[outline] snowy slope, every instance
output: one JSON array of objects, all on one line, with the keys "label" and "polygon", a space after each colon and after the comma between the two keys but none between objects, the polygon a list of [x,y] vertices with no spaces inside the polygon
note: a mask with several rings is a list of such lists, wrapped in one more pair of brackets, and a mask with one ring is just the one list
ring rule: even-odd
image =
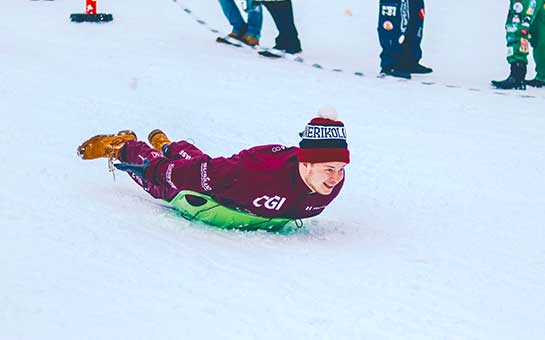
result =
[{"label": "snowy slope", "polygon": [[[114,22],[107,24],[70,24],[68,14],[83,11],[83,1],[37,1],[3,0],[0,27],[0,111],[3,122],[0,126],[0,172],[6,177],[0,192],[0,339],[11,339],[541,339],[545,333],[543,322],[545,262],[545,139],[544,90],[536,90],[499,95],[488,87],[489,80],[506,76],[503,41],[504,6],[490,0],[429,1],[424,44],[424,62],[437,70],[434,74],[408,82],[377,78],[376,1],[346,0],[335,5],[309,0],[293,1],[306,59],[347,70],[341,74],[282,60],[268,60],[240,50],[215,44],[214,35],[173,1],[99,0],[99,11],[114,14]],[[190,138],[211,155],[228,155],[250,146],[274,142],[292,145],[298,142],[297,133],[321,105],[334,104],[348,128],[352,158],[343,192],[324,214],[306,223],[304,230],[288,235],[223,231],[181,220],[160,202],[152,199],[120,172],[114,183],[103,161],[83,162],[75,156],[76,145],[91,135],[133,128],[143,139],[152,128],[161,127],[174,138]],[[210,27],[229,31],[216,1],[179,0]],[[270,45],[276,32],[267,13],[262,42]],[[353,70],[365,72],[365,78],[349,74]]]}]

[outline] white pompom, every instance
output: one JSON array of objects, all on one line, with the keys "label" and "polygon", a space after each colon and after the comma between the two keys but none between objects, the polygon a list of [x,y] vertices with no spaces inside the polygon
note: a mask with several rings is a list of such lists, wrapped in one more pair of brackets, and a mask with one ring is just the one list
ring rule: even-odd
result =
[{"label": "white pompom", "polygon": [[324,105],[318,112],[318,117],[328,119],[335,121],[339,120],[338,119],[338,114],[336,110],[333,106],[329,105]]}]

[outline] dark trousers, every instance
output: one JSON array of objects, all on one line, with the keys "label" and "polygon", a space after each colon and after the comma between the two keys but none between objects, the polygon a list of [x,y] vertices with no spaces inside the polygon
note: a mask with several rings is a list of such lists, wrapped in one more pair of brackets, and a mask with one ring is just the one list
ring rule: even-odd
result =
[{"label": "dark trousers", "polygon": [[423,33],[423,28],[425,12],[424,0],[380,0],[378,31],[380,44],[383,50],[380,56],[381,60],[381,67],[412,65],[418,63],[422,56],[421,44]]},{"label": "dark trousers", "polygon": [[266,1],[262,3],[270,13],[279,32],[278,36],[276,38],[275,48],[285,50],[289,53],[297,53],[301,51],[301,45],[298,37],[298,33],[294,21],[293,10],[291,0],[286,1]]}]

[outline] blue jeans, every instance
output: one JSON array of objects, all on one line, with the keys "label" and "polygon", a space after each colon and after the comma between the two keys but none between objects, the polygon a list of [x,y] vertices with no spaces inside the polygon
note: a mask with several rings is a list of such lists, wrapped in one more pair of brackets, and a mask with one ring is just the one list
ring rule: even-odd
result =
[{"label": "blue jeans", "polygon": [[245,34],[259,39],[263,21],[262,8],[261,4],[253,1],[248,1],[249,8],[248,13],[248,23],[245,22],[238,8],[235,3],[235,0],[219,0],[222,9],[231,26],[233,27],[232,32],[242,35]]}]

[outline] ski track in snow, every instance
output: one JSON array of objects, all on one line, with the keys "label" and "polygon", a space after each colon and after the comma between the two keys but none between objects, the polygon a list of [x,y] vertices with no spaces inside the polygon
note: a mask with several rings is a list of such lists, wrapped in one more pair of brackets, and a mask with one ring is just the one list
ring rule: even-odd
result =
[{"label": "ski track in snow", "polygon": [[[545,303],[544,278],[545,117],[541,104],[542,90],[527,91],[540,98],[519,98],[519,93],[499,97],[490,90],[473,91],[506,72],[503,50],[504,6],[494,6],[492,1],[429,1],[424,41],[425,59],[437,72],[418,81],[402,82],[323,71],[293,63],[254,57],[235,48],[220,48],[211,33],[192,21],[173,1],[100,0],[99,11],[114,14],[113,23],[96,25],[69,23],[69,14],[83,10],[83,3],[6,0],[0,30],[1,80],[0,171],[6,178],[0,192],[0,339],[416,339],[421,340],[540,339],[545,332],[541,315]],[[213,156],[228,155],[254,145],[270,143],[297,144],[297,133],[322,104],[334,104],[348,129],[352,161],[347,170],[347,182],[339,198],[322,215],[305,223],[305,228],[286,235],[224,231],[180,219],[164,203],[152,199],[119,171],[114,183],[104,160],[84,162],[75,156],[76,145],[91,135],[131,128],[143,139],[153,128],[162,128],[174,138],[189,138]],[[376,4],[348,1],[342,5],[318,6],[314,0],[293,0],[306,57],[372,74],[377,68]],[[205,19],[210,26],[228,30],[218,4],[194,0],[182,2]],[[276,31],[266,10],[262,42],[270,46]],[[483,40],[474,41],[475,27],[458,22],[479,22]],[[420,81],[457,84],[461,87],[423,86]],[[351,7],[353,17],[342,14]]]}]

